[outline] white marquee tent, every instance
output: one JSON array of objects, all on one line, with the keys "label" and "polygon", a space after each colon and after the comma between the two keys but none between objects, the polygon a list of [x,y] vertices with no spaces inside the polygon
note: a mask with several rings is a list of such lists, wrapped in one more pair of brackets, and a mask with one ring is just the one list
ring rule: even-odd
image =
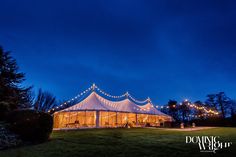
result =
[{"label": "white marquee tent", "polygon": [[[147,125],[154,126],[159,126],[163,124],[168,121],[172,121],[171,117],[157,110],[151,102],[149,98],[141,103],[144,105],[140,105],[140,101],[136,100],[127,93],[121,96],[112,96],[106,93],[101,90],[94,84],[93,86],[80,94],[74,98],[70,100],[53,110],[57,110],[54,113],[54,128],[65,128],[94,127],[121,127],[127,125],[134,126],[143,126]],[[86,96],[83,99],[71,106],[63,109],[63,105],[70,103],[82,96]],[[108,97],[114,99],[109,101]]]}]

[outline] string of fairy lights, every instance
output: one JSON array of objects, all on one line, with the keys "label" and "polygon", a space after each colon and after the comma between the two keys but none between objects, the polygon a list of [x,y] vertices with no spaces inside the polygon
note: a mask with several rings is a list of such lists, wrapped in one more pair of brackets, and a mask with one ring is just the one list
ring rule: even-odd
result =
[{"label": "string of fairy lights", "polygon": [[138,100],[133,97],[127,92],[127,97],[128,97],[133,101],[137,103],[142,104],[147,103],[150,99],[151,98],[147,98],[147,99],[142,101]]},{"label": "string of fairy lights", "polygon": [[73,98],[49,110],[48,109],[48,113],[49,113],[56,110],[60,109],[66,106],[72,102],[79,99],[80,98],[86,94],[92,91],[96,91],[95,90],[101,94],[106,96],[107,97],[114,99],[122,99],[129,98],[136,103],[141,104],[145,103],[151,100],[150,99],[150,98],[145,99],[147,100],[142,101],[138,100],[133,97],[127,92],[123,94],[118,96],[114,96],[106,92],[98,87],[94,84],[93,85],[82,92]]},{"label": "string of fairy lights", "polygon": [[67,105],[76,100],[80,98],[84,95],[91,91],[93,88],[93,86],[92,86],[88,88],[82,92],[78,94],[78,95],[71,99],[63,103],[58,106],[56,106],[56,107],[49,110],[48,109],[48,113],[49,113],[58,109],[63,108]]},{"label": "string of fairy lights", "polygon": [[117,99],[124,98],[126,97],[126,93],[118,96],[113,96],[107,93],[98,87],[94,84],[93,83],[94,90],[96,88],[98,92],[99,92],[104,95],[108,97]]},{"label": "string of fairy lights", "polygon": [[108,97],[117,99],[124,98],[129,98],[133,101],[139,104],[147,103],[150,98],[148,98],[145,100],[141,101],[136,99],[132,96],[128,93],[130,92],[127,92],[124,94],[117,96],[113,96],[110,94],[109,94],[98,87],[94,84],[94,86],[93,84],[94,88],[96,88],[98,92],[99,92],[104,95]]},{"label": "string of fairy lights", "polygon": [[[135,102],[136,103],[140,104],[151,103],[151,99],[149,97],[146,99],[142,101],[136,99],[127,92],[124,94],[118,96],[114,96],[106,92],[98,87],[94,84],[82,92],[77,95],[73,98],[49,110],[48,109],[48,113],[53,112],[57,110],[62,109],[71,103],[79,99],[83,96],[91,92],[91,91],[95,91],[95,90],[101,94],[106,96],[107,97],[114,99],[124,99],[128,98]],[[194,109],[200,111],[200,110],[205,112],[204,113],[200,115],[191,115],[191,117],[198,117],[210,115],[216,115],[220,114],[216,111],[208,108],[204,106],[199,106],[195,104],[190,103],[186,98],[185,103],[186,101],[185,105],[187,105],[190,109]],[[157,106],[159,105],[155,106],[158,109],[167,109],[170,107],[168,106]],[[171,107],[175,108],[179,107],[177,105],[172,105]],[[179,106],[181,106],[184,104],[180,103]]]},{"label": "string of fairy lights", "polygon": [[[199,115],[189,115],[192,117],[199,117],[206,116],[211,115],[209,116],[214,115],[219,115],[219,112],[216,111],[212,109],[208,109],[207,107],[203,106],[199,106],[195,104],[188,102],[187,98],[185,101],[184,99],[185,105],[187,105],[190,109],[194,109],[199,111],[203,111],[205,112]],[[156,106],[157,110],[158,108],[163,109],[168,108],[166,109],[171,108],[168,106]],[[172,105],[171,107],[173,108],[177,108],[178,106],[176,105]],[[181,106],[184,104],[182,103],[180,103],[179,106]]]}]

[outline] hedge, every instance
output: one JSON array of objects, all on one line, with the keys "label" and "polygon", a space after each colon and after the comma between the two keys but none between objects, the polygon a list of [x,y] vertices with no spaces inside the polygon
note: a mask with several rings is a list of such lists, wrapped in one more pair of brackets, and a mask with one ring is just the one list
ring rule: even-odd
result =
[{"label": "hedge", "polygon": [[36,143],[47,141],[49,138],[53,128],[53,120],[52,116],[46,113],[42,112],[38,112],[34,110],[17,110],[19,111],[14,111],[10,113],[9,114],[7,117],[7,122],[10,123],[9,128],[10,130],[20,136],[20,138],[24,141],[28,141]]}]

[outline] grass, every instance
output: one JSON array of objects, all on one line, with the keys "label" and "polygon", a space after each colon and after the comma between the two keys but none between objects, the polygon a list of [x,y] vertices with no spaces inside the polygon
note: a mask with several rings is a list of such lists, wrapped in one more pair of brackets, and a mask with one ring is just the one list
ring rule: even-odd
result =
[{"label": "grass", "polygon": [[[236,128],[217,128],[206,130],[186,132],[159,129],[141,128],[133,128],[131,129],[95,129],[61,132],[63,131],[53,132],[50,141],[42,144],[35,145],[0,151],[0,157],[71,157],[100,157],[121,157],[125,156],[129,157],[138,157],[151,156],[155,157],[162,156],[210,156],[212,155],[217,156],[234,156],[236,153]],[[215,154],[211,153],[200,153],[199,150],[198,145],[194,144],[185,144],[185,135],[196,136],[207,135],[221,136],[220,140],[233,142],[233,145],[229,148],[219,151]]]}]

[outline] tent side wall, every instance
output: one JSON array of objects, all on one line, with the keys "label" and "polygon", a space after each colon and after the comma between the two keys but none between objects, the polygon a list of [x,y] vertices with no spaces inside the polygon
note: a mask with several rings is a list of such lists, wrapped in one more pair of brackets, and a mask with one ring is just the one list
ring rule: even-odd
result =
[{"label": "tent side wall", "polygon": [[71,112],[59,112],[54,114],[54,128],[70,128],[87,127],[95,127],[96,125],[96,111],[79,111],[77,112],[73,111]]},{"label": "tent side wall", "polygon": [[95,127],[121,127],[127,124],[134,127],[144,126],[148,125],[153,126],[158,126],[162,125],[165,121],[171,121],[171,118],[167,116],[158,115],[144,114],[135,113],[119,112],[97,111],[72,111],[70,112],[58,112],[54,114],[54,128],[68,128]]}]

